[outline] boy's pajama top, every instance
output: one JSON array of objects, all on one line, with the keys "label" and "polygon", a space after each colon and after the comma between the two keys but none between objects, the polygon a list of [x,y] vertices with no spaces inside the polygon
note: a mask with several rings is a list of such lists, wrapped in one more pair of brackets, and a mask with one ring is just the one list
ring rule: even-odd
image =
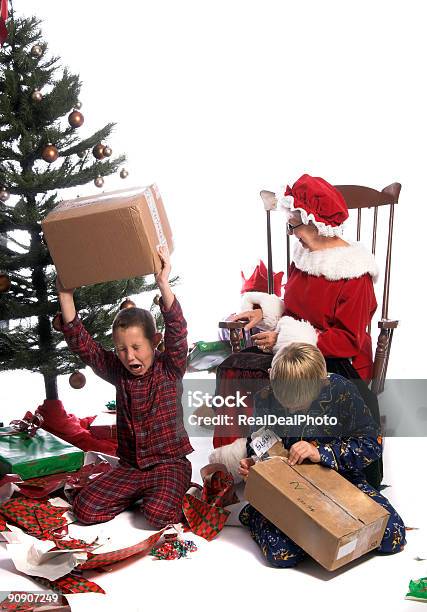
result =
[{"label": "boy's pajama top", "polygon": [[182,517],[181,504],[183,496],[189,487],[191,476],[191,465],[186,456],[193,451],[184,427],[181,400],[182,379],[186,369],[187,353],[187,326],[179,303],[176,298],[167,312],[161,299],[160,306],[165,323],[165,352],[155,351],[153,364],[143,375],[135,376],[124,367],[114,352],[106,350],[94,340],[84,327],[78,315],[69,324],[61,324],[69,348],[81,358],[99,376],[116,387],[117,431],[119,466],[98,478],[79,492],[73,502],[73,512],[81,522],[88,524],[107,521],[142,497],[141,510],[149,522],[156,526],[179,522]]}]

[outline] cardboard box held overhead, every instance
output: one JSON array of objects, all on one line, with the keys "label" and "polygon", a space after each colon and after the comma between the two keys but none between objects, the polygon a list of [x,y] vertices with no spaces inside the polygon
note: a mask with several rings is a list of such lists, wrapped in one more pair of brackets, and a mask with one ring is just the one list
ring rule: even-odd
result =
[{"label": "cardboard box held overhead", "polygon": [[257,463],[250,469],[245,490],[245,499],[327,570],[334,570],[344,565],[379,546],[390,514],[380,505],[335,471],[318,464],[305,464],[290,466],[283,457],[274,456],[269,459]]},{"label": "cardboard box held overhead", "polygon": [[132,278],[161,271],[161,264],[157,251],[158,244],[168,246],[170,253],[173,249],[172,233],[157,185],[146,187],[123,190],[65,201],[52,210],[42,222],[43,232],[52,258],[65,288],[71,288],[103,282]]}]

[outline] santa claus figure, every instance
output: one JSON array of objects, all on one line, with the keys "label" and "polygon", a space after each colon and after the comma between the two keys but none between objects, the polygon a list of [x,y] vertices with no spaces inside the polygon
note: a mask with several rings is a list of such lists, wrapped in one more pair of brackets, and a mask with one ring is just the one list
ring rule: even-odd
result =
[{"label": "santa claus figure", "polygon": [[[283,347],[295,342],[303,342],[316,345],[325,356],[329,372],[335,372],[353,380],[375,419],[379,421],[378,399],[368,388],[373,369],[372,340],[367,330],[377,306],[373,285],[378,278],[378,269],[372,254],[359,242],[351,242],[342,238],[344,224],[348,217],[347,205],[341,193],[324,179],[303,174],[292,187],[280,190],[269,204],[269,208],[286,211],[287,233],[295,236],[297,240],[283,298],[257,291],[247,292],[243,295],[242,312],[236,314],[233,320],[247,318],[246,332],[256,326],[260,331],[252,336],[252,340],[261,350],[275,354]],[[234,451],[229,448],[231,462],[227,460],[224,449],[215,449],[215,460],[227,463],[235,474],[236,445],[243,450],[243,441],[236,441]],[[371,471],[377,471],[376,475],[371,476],[371,482],[378,485],[382,476],[382,465],[373,465]]]}]

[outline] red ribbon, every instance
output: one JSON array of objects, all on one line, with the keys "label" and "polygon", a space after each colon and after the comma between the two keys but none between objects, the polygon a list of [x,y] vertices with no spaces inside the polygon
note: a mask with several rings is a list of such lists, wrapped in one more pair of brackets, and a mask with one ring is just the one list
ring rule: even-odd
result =
[{"label": "red ribbon", "polygon": [[8,0],[0,0],[0,46],[2,46],[7,39],[8,33],[5,23],[8,17]]}]

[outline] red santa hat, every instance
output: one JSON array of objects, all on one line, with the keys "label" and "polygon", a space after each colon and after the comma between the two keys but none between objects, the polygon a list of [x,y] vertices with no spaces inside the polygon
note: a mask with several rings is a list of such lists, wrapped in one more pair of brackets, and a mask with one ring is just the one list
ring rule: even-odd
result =
[{"label": "red santa hat", "polygon": [[[249,279],[246,279],[242,270],[241,274],[243,281],[241,289],[241,294],[248,292],[259,292],[268,293],[268,274],[267,269],[263,261],[261,259]],[[273,291],[279,298],[281,295],[283,272],[279,272],[277,273],[273,273]]]},{"label": "red santa hat", "polygon": [[343,225],[349,215],[345,200],[341,193],[324,179],[304,174],[290,187],[283,188],[276,194],[277,202],[276,210],[285,210],[291,213],[295,211],[300,212],[302,222],[307,225],[311,221],[316,227],[320,235],[332,237],[341,235],[343,231]]}]

